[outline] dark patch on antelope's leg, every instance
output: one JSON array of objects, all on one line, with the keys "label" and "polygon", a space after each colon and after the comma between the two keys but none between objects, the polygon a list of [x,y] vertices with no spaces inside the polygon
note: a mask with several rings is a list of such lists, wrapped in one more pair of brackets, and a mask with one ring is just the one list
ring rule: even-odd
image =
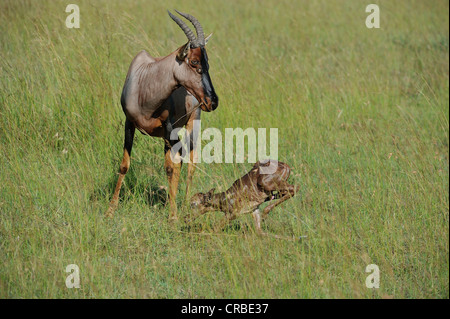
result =
[{"label": "dark patch on antelope's leg", "polygon": [[173,119],[173,115],[175,111],[174,106],[174,99],[172,95],[170,95],[168,99],[169,107],[168,114],[164,122],[165,128],[165,135],[164,137],[167,141],[171,141],[170,137],[171,133],[173,130],[173,124],[172,126]]},{"label": "dark patch on antelope's leg", "polygon": [[172,130],[173,132],[173,127],[170,121],[171,120],[167,120],[164,122],[165,126],[165,134],[164,138],[169,141],[170,141],[170,137]]},{"label": "dark patch on antelope's leg", "polygon": [[[168,179],[169,185],[169,220],[177,220],[177,213],[176,198],[181,168],[182,163],[181,160],[177,163],[173,162],[171,156],[171,148],[167,146],[166,142],[165,153],[165,159],[164,168]],[[179,156],[178,153],[173,156]]]},{"label": "dark patch on antelope's leg", "polygon": [[104,216],[109,217],[113,217],[113,214],[117,207],[119,199],[119,195],[123,180],[129,168],[130,164],[130,158],[133,142],[135,130],[134,124],[127,119],[125,123],[124,153],[122,161],[120,167],[119,176],[113,196],[108,209]]}]

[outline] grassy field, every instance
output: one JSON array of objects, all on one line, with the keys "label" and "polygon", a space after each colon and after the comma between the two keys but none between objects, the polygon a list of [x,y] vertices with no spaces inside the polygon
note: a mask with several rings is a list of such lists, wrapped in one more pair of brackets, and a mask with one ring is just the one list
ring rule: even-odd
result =
[{"label": "grassy field", "polygon": [[[0,298],[449,298],[449,1],[325,1],[165,1],[70,1],[80,6],[81,29],[65,28],[67,1],[2,1],[0,8]],[[221,103],[217,111],[202,114],[202,128],[278,128],[280,160],[287,162],[293,170],[290,180],[301,186],[301,194],[272,211],[263,228],[273,234],[308,237],[296,242],[256,236],[250,216],[239,219],[221,233],[210,229],[224,215],[218,211],[200,218],[192,229],[168,223],[168,208],[158,196],[160,188],[168,186],[163,168],[163,140],[136,134],[130,170],[126,177],[119,207],[113,220],[103,218],[114,189],[122,153],[124,116],[120,106],[120,94],[130,61],[143,48],[156,57],[169,54],[187,41],[183,33],[165,12],[173,8],[194,14],[201,21],[206,33],[215,32],[208,45],[211,76]],[[193,192],[228,188],[232,182],[250,169],[251,163],[241,164],[200,164],[194,179]],[[372,2],[380,4],[381,29],[367,29],[365,7]],[[81,289],[66,289],[66,265],[75,263],[80,267]],[[366,265],[378,264],[381,276],[379,289],[366,289]],[[178,202],[180,217],[189,212],[183,205],[186,169],[183,165]]]}]

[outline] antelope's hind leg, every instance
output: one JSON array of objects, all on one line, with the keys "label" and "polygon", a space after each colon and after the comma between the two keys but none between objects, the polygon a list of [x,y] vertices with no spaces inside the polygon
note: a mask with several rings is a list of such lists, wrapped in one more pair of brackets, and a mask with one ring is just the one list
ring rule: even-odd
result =
[{"label": "antelope's hind leg", "polygon": [[125,128],[124,149],[123,158],[120,167],[119,175],[115,190],[107,212],[105,214],[106,217],[113,217],[114,212],[117,208],[119,199],[119,195],[123,180],[130,166],[130,159],[133,142],[135,130],[135,127],[133,123],[127,119],[125,123]]}]

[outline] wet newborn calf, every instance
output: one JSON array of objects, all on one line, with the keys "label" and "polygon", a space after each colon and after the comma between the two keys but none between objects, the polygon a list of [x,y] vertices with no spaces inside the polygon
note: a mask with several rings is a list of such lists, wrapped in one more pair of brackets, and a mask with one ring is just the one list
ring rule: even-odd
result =
[{"label": "wet newborn calf", "polygon": [[[233,185],[225,192],[214,194],[214,188],[207,193],[199,193],[194,195],[191,200],[191,208],[194,212],[187,221],[188,222],[209,211],[221,211],[225,213],[225,217],[222,221],[215,229],[220,230],[232,220],[244,214],[252,213],[255,223],[256,230],[260,234],[265,235],[261,228],[261,220],[264,219],[273,208],[290,198],[298,191],[298,187],[288,184],[287,180],[290,174],[290,167],[284,163],[272,160],[268,160],[256,163],[248,173],[233,183]],[[266,206],[261,214],[259,207],[263,202],[277,200]]]}]

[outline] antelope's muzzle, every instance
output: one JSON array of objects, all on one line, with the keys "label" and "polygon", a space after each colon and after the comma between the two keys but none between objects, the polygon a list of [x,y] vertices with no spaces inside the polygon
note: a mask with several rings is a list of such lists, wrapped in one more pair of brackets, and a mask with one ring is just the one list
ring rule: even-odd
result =
[{"label": "antelope's muzzle", "polygon": [[218,106],[218,98],[215,94],[213,97],[214,98],[205,97],[205,98],[201,106],[202,110],[208,112],[214,111]]},{"label": "antelope's muzzle", "polygon": [[[217,95],[216,94],[212,83],[208,72],[204,72],[202,75],[202,82],[205,96],[203,105],[202,105],[202,109],[205,111],[210,112],[214,110],[218,107],[219,100]],[[203,108],[204,105],[205,108]]]}]

